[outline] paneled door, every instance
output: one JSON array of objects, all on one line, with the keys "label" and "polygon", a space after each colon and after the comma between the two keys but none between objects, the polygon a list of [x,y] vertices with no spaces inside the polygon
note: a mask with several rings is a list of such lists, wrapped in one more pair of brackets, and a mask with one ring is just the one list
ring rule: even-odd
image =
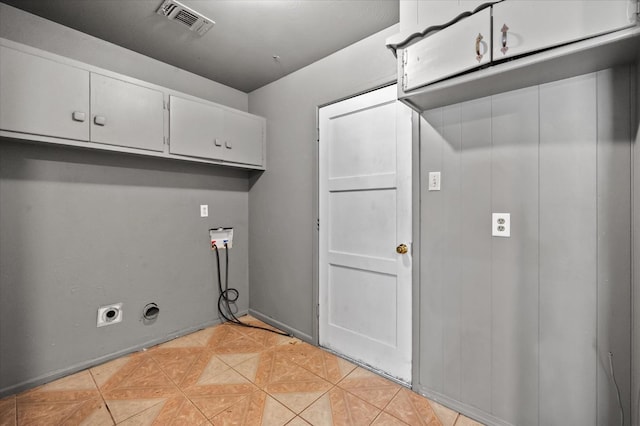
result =
[{"label": "paneled door", "polygon": [[321,108],[319,114],[319,331],[320,345],[407,383],[411,381],[411,262],[411,110],[396,100],[397,88],[393,85]]}]

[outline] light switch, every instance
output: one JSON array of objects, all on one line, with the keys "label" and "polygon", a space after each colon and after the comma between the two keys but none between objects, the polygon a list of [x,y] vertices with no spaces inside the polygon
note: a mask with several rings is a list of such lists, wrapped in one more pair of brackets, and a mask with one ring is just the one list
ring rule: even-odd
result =
[{"label": "light switch", "polygon": [[200,205],[200,217],[208,217],[208,205]]},{"label": "light switch", "polygon": [[492,213],[492,236],[499,237],[510,237],[510,213]]},{"label": "light switch", "polygon": [[441,173],[439,172],[429,172],[428,175],[428,191],[440,191],[441,185]]}]

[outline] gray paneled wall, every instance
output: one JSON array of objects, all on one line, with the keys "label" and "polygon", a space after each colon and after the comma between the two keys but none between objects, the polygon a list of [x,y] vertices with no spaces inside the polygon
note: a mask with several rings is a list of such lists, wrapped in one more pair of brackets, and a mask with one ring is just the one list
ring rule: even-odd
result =
[{"label": "gray paneled wall", "polygon": [[[420,351],[418,388],[488,422],[521,425],[589,425],[620,424],[620,413],[609,369],[609,352],[613,353],[615,375],[622,395],[627,425],[630,411],[631,343],[631,116],[633,72],[629,67],[622,67],[425,112],[421,121],[421,209]],[[511,238],[491,237],[491,212],[511,213]],[[442,171],[442,192],[428,191],[425,181],[429,171]]]},{"label": "gray paneled wall", "polygon": [[[217,293],[214,257],[209,246],[209,227],[234,226],[234,240],[230,261],[230,285],[240,290],[239,311],[248,309],[248,178],[246,172],[194,164],[0,139],[0,397],[150,344],[217,322]],[[123,322],[106,327],[96,328],[98,306],[123,302]],[[156,302],[161,310],[156,322],[145,324],[142,320],[142,309],[148,302]],[[209,218],[199,218],[199,204],[209,204]]]}]

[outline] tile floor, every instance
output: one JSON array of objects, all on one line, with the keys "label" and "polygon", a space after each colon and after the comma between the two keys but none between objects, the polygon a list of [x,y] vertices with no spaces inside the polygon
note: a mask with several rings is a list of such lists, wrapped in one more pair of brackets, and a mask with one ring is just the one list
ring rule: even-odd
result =
[{"label": "tile floor", "polygon": [[[13,396],[0,400],[0,426],[33,425],[270,425],[414,425],[479,426],[476,422],[338,357],[304,342],[264,331],[226,324],[208,328],[137,353],[129,355]],[[253,318],[246,316],[243,321],[267,326]]]}]

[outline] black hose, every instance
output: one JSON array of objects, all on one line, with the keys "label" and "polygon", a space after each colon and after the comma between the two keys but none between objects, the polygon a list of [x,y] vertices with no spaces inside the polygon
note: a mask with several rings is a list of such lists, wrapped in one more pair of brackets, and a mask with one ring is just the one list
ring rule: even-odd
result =
[{"label": "black hose", "polygon": [[227,322],[241,326],[263,330],[289,337],[293,336],[289,333],[283,332],[259,326],[243,323],[236,317],[231,309],[230,303],[236,302],[239,296],[238,290],[234,288],[229,288],[228,284],[229,266],[229,261],[228,246],[225,242],[225,284],[223,290],[222,283],[219,251],[217,245],[213,244],[213,250],[215,251],[216,257],[219,296],[218,299],[218,312],[221,318]]}]

